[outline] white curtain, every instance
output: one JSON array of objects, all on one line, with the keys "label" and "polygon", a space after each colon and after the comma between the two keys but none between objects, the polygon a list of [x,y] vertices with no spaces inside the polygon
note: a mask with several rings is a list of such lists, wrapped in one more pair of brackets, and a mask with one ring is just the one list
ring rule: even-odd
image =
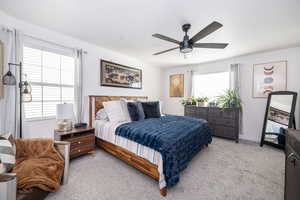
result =
[{"label": "white curtain", "polygon": [[185,96],[188,97],[192,97],[194,95],[193,92],[193,80],[194,72],[193,70],[189,70],[188,72],[187,70],[187,91]]},{"label": "white curtain", "polygon": [[237,90],[239,93],[240,87],[240,65],[238,64],[231,64],[230,67],[230,89],[233,90]]},{"label": "white curtain", "polygon": [[84,56],[84,54],[82,49],[76,49],[75,56],[75,100],[74,107],[76,119],[76,123],[82,122],[83,114],[82,110],[83,99],[82,95],[83,95],[82,91],[83,85],[82,87],[83,81],[82,79],[83,75]]},{"label": "white curtain", "polygon": [[[19,128],[19,117],[18,113],[19,109],[18,104],[18,86],[4,86],[4,98],[0,100],[0,135],[11,133],[15,138],[18,138],[20,129]],[[21,35],[22,35],[19,31],[15,30],[10,30],[6,28],[2,28],[0,31],[0,39],[4,44],[4,66],[3,75],[6,74],[9,68],[8,65],[9,62],[14,63],[19,63],[21,60],[21,47],[22,42]],[[18,84],[19,79],[18,74],[19,68],[15,66],[11,66],[11,71],[15,76]]]},{"label": "white curtain", "polygon": [[[240,64],[231,64],[230,67],[230,88],[231,90],[235,90],[237,91],[239,96],[240,96]],[[242,113],[242,109],[241,112],[239,120],[239,132],[241,135],[243,128],[242,118],[243,119]]]}]

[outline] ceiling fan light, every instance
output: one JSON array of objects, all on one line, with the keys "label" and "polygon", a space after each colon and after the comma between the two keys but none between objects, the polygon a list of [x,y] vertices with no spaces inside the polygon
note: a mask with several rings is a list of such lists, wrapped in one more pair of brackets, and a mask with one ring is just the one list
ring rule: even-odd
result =
[{"label": "ceiling fan light", "polygon": [[193,48],[187,47],[186,48],[182,48],[181,47],[180,52],[185,54],[188,53],[192,52]]}]

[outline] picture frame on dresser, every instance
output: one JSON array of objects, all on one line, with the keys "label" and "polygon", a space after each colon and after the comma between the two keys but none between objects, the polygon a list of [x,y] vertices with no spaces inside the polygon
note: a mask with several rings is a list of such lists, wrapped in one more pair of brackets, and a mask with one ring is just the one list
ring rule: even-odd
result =
[{"label": "picture frame on dresser", "polygon": [[104,60],[100,59],[100,85],[102,86],[115,87],[127,88],[136,89],[142,89],[142,70],[137,68],[135,68]]}]

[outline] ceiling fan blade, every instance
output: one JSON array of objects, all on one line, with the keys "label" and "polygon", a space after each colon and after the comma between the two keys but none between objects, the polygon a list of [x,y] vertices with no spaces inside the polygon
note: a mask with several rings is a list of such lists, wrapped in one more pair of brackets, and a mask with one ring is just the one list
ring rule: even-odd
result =
[{"label": "ceiling fan blade", "polygon": [[197,43],[193,45],[193,47],[198,48],[210,48],[219,49],[223,49],[227,47],[228,43]]},{"label": "ceiling fan blade", "polygon": [[199,32],[190,39],[189,42],[194,43],[200,40],[201,39],[202,39],[208,35],[222,27],[223,25],[218,22],[214,21]]},{"label": "ceiling fan blade", "polygon": [[157,38],[167,41],[178,44],[180,44],[180,41],[178,41],[169,37],[159,34],[153,34],[152,36],[156,38]]},{"label": "ceiling fan blade", "polygon": [[153,54],[154,55],[158,55],[171,51],[179,48],[180,47],[176,47],[174,48],[173,48],[163,51]]}]

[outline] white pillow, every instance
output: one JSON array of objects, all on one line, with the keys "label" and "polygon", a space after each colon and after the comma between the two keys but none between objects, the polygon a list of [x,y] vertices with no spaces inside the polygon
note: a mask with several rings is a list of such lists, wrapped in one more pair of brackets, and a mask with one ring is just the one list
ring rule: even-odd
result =
[{"label": "white pillow", "polygon": [[109,119],[109,121],[114,122],[121,122],[126,121],[126,119],[121,101],[110,101],[106,102],[103,102],[103,104],[105,111],[106,112]]},{"label": "white pillow", "polygon": [[123,98],[120,100],[121,104],[124,114],[124,115],[126,119],[126,121],[127,121],[131,122],[131,118],[128,110],[127,103],[132,101],[129,101],[126,99]]}]

